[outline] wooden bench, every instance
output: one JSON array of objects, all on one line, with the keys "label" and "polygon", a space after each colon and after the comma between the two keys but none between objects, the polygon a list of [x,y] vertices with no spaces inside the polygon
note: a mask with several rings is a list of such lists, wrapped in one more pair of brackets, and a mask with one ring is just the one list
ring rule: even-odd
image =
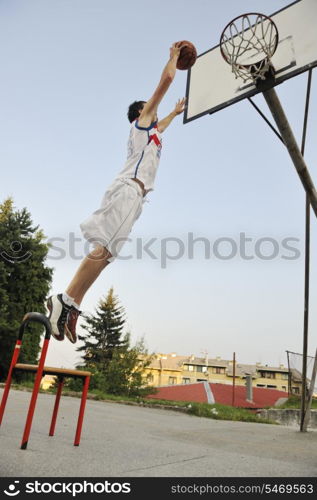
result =
[{"label": "wooden bench", "polygon": [[[65,378],[67,377],[74,378],[84,378],[91,375],[91,372],[86,371],[82,371],[70,369],[58,368],[44,366],[42,374],[45,375],[54,375]],[[33,372],[37,372],[38,368],[38,365],[23,364],[17,363],[14,368],[14,370],[26,371]]]}]

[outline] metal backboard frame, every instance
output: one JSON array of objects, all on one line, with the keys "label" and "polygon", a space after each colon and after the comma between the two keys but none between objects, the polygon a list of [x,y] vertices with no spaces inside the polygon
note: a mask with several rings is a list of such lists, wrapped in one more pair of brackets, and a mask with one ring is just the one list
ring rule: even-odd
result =
[{"label": "metal backboard frame", "polygon": [[[244,83],[241,78],[236,79],[231,70],[230,66],[224,60],[221,54],[219,44],[211,49],[199,55],[193,67],[188,71],[186,92],[187,104],[184,115],[184,124],[202,116],[216,112],[241,100],[255,95],[261,91],[252,83]],[[277,26],[279,33],[279,43],[272,60],[276,72],[274,86],[279,84],[316,66],[317,66],[317,0],[296,0],[287,6],[270,15]],[[219,28],[219,38],[221,33],[223,27]]]}]

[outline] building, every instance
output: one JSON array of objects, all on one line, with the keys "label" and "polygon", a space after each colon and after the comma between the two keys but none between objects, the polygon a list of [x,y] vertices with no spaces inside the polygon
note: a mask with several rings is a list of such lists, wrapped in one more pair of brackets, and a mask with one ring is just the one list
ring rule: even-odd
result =
[{"label": "building", "polygon": [[40,386],[42,388],[40,389],[47,390],[52,386],[53,386],[56,380],[56,376],[48,375],[46,375],[42,378]]},{"label": "building", "polygon": [[156,354],[150,365],[146,370],[146,377],[149,384],[157,387],[171,385],[190,384],[204,381],[221,384],[233,384],[233,376],[236,386],[245,385],[247,376],[251,376],[253,387],[273,389],[300,394],[301,388],[301,376],[293,370],[291,372],[282,364],[278,367],[273,367],[256,363],[255,365],[247,364],[235,363],[231,360],[224,360],[219,357],[214,358],[190,356],[180,356],[175,353],[170,354]]}]

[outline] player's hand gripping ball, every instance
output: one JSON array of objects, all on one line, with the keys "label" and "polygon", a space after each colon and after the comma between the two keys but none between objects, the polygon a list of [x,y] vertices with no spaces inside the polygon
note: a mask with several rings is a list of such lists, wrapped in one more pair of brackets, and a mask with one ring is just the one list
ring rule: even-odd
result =
[{"label": "player's hand gripping ball", "polygon": [[193,66],[196,61],[197,57],[197,52],[195,46],[190,41],[184,40],[180,42],[178,42],[184,45],[181,50],[177,62],[177,69],[182,70],[187,70],[191,67]]}]

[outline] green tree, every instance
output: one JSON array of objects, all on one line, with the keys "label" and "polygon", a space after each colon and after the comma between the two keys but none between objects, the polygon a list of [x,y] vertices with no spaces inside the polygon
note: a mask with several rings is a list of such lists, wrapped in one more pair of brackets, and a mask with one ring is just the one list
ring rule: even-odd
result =
[{"label": "green tree", "polygon": [[[82,353],[84,364],[77,368],[90,369],[94,375],[91,382],[91,389],[96,388],[112,394],[138,395],[144,385],[143,372],[152,360],[145,347],[143,339],[134,346],[130,346],[130,333],[124,333],[125,321],[125,311],[119,304],[118,298],[114,294],[112,287],[106,297],[100,301],[94,316],[84,316],[86,323],[82,327],[88,333],[77,337],[84,343],[76,350]],[[74,383],[70,383],[70,387],[77,388]]]},{"label": "green tree", "polygon": [[123,309],[119,304],[118,299],[114,294],[112,287],[105,298],[100,300],[99,304],[95,311],[95,315],[84,315],[85,323],[82,327],[87,331],[88,335],[78,335],[79,340],[85,343],[76,350],[82,352],[82,356],[86,363],[86,366],[97,367],[100,372],[105,372],[107,365],[111,361],[115,349],[126,347],[127,340],[123,335],[123,330],[125,323],[125,314]]},{"label": "green tree", "polygon": [[130,347],[130,335],[126,334],[127,343],[128,347],[121,349],[116,349],[112,359],[108,365],[105,375],[105,383],[106,391],[111,394],[126,395],[134,396],[143,393],[145,388],[144,370],[150,365],[152,357],[148,353],[145,347],[144,338],[137,342],[135,346]]},{"label": "green tree", "polygon": [[[44,236],[38,225],[34,226],[31,215],[26,208],[16,211],[12,199],[8,197],[0,206],[0,378],[5,378],[11,359],[20,323],[25,313],[31,311],[45,312],[44,303],[51,285],[53,270],[45,265],[47,255],[49,247],[44,241]],[[40,349],[40,339],[43,328],[37,324],[30,324],[24,337],[19,362],[36,363]]]}]

